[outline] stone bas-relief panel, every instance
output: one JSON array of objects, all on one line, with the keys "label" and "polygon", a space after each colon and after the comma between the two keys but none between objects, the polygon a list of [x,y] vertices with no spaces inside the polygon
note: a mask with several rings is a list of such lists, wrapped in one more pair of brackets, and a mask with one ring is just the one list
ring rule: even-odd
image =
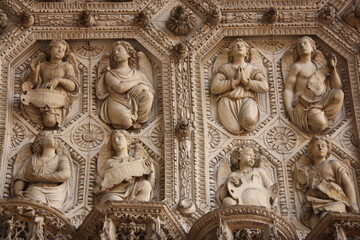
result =
[{"label": "stone bas-relief panel", "polygon": [[217,110],[220,123],[230,132],[236,135],[240,134],[244,131],[250,131],[255,129],[260,118],[260,113],[259,108],[256,102],[256,93],[264,93],[268,91],[268,86],[265,75],[264,67],[260,56],[255,49],[250,49],[250,46],[243,39],[237,39],[231,43],[228,50],[223,52],[216,60],[213,67],[213,76],[211,82],[211,93],[219,95],[217,99],[218,103]]},{"label": "stone bas-relief panel", "polygon": [[[74,165],[73,198],[60,214],[69,219],[75,228],[86,222],[92,226],[91,234],[101,233],[111,237],[112,221],[123,224],[117,228],[115,235],[125,237],[130,230],[143,237],[150,230],[157,239],[170,238],[168,224],[176,226],[170,231],[184,237],[206,213],[223,215],[231,209],[227,219],[216,219],[216,225],[200,224],[199,230],[212,229],[202,236],[225,236],[228,223],[234,237],[267,236],[277,239],[283,233],[284,239],[292,239],[295,226],[302,240],[310,230],[301,219],[301,200],[293,176],[294,166],[300,156],[307,154],[306,147],[316,129],[329,140],[334,150],[329,160],[349,159],[352,168],[346,172],[351,172],[355,190],[358,194],[358,127],[359,112],[357,63],[355,54],[358,31],[343,19],[354,3],[348,1],[308,1],[297,6],[298,1],[273,1],[277,9],[272,9],[259,1],[198,1],[154,0],[125,3],[98,1],[80,1],[44,2],[15,0],[2,2],[0,6],[11,20],[0,36],[1,78],[0,96],[5,103],[0,112],[2,155],[0,171],[5,181],[0,181],[0,192],[3,197],[10,198],[16,160],[26,145],[34,142],[44,124],[36,123],[24,113],[24,107],[21,103],[22,85],[31,67],[35,69],[48,61],[39,61],[52,39],[64,38],[69,45],[76,64],[72,68],[80,73],[76,77],[79,84],[77,96],[72,102],[63,124],[57,123],[56,139],[69,151]],[[98,207],[106,192],[95,193],[106,177],[100,176],[98,164],[99,159],[119,170],[121,163],[114,160],[118,154],[111,144],[111,132],[116,128],[125,128],[133,142],[131,148],[141,147],[151,158],[156,180],[152,186],[148,167],[144,167],[139,176],[127,182],[120,179],[111,180],[112,184],[135,190],[153,191],[153,197],[139,198],[119,192],[110,191],[120,196],[115,207],[107,210],[115,215],[109,220],[104,212],[98,212],[96,226],[85,220]],[[309,124],[297,123],[286,106],[287,99],[284,92],[288,85],[288,71],[305,59],[291,59],[285,68],[284,62],[295,43],[304,36],[309,36],[317,45],[310,50],[325,55],[326,64],[318,62],[320,54],[301,71],[302,77],[296,76],[296,80],[316,80],[311,92],[301,89],[302,93],[314,93],[318,86],[322,93],[313,95],[321,104],[308,97],[309,111],[322,108],[343,93],[343,100],[338,102],[334,114],[325,113],[310,120],[327,122],[325,130]],[[131,70],[141,83],[133,87],[138,89],[121,92],[140,92],[148,96],[131,99],[130,103],[110,104],[115,108],[128,105],[131,123],[122,126],[113,119],[107,122],[101,115],[101,109],[109,110],[108,99],[123,101],[116,91],[108,91],[108,85],[103,84],[109,95],[101,99],[97,95],[97,84],[102,76],[105,81],[122,82],[128,69],[103,63],[115,51],[117,41],[124,41],[130,44],[137,56],[142,53],[147,63],[136,61]],[[220,202],[236,202],[242,194],[235,191],[254,183],[266,193],[275,182],[279,185],[277,198],[262,195],[260,206],[221,206],[216,201],[216,166],[224,161],[236,148],[245,143],[254,146],[256,156],[264,156],[266,161],[255,160],[251,171],[243,167],[232,169],[227,163],[223,179],[228,182]],[[281,214],[289,235],[268,226],[261,229],[253,225],[253,216],[245,228],[240,224],[243,219],[235,219],[238,212],[260,216],[270,216],[269,224]],[[242,88],[250,92],[246,99],[231,99],[230,92],[211,92],[211,85],[222,73],[233,82],[235,98],[245,96],[236,92]],[[123,211],[125,204],[152,212],[143,219],[140,213],[133,217]],[[239,117],[235,122],[241,131],[231,129],[222,113],[229,109]],[[236,54],[232,44],[239,38],[243,39],[251,58],[240,52]],[[21,9],[27,9],[35,19],[32,24],[16,23],[15,17],[26,16]],[[267,84],[262,90],[246,89],[250,80],[261,82],[265,79]],[[326,86],[323,93],[323,84],[335,75],[336,70],[342,86]],[[171,11],[179,5],[190,12],[174,11],[170,30],[165,26]],[[237,61],[229,59],[227,48],[231,48],[233,55],[244,57],[237,68]],[[160,202],[164,217],[156,220],[157,210],[151,206]],[[330,199],[320,197],[307,209],[317,213],[316,205],[321,201]],[[242,102],[251,102],[249,109],[259,114],[248,113],[242,114],[244,107]],[[135,153],[128,149],[126,158],[138,161]],[[112,62],[119,64],[126,57],[130,50]],[[139,108],[146,112],[143,120],[137,118]],[[135,187],[136,183],[141,181],[152,188]],[[105,77],[112,72],[123,72],[110,79]],[[27,216],[41,226],[43,220]],[[261,176],[265,168],[271,181]],[[133,219],[136,224],[126,225],[127,219]],[[33,210],[21,210],[24,214],[32,214]],[[326,13],[326,6],[332,6],[331,13]],[[352,206],[346,206],[346,212],[350,212]],[[231,74],[235,68],[241,73]],[[71,58],[62,61],[71,64]],[[227,98],[227,104],[218,104]],[[47,122],[45,128],[54,128]],[[187,13],[195,17],[194,23]],[[237,183],[242,177],[244,185]],[[112,152],[104,157],[103,152]],[[28,156],[36,154],[30,150]]]},{"label": "stone bas-relief panel", "polygon": [[277,199],[278,185],[274,182],[272,169],[264,156],[259,154],[257,160],[255,157],[255,149],[248,145],[239,147],[232,152],[230,157],[226,157],[221,161],[217,167],[216,176],[216,181],[218,188],[216,191],[216,199],[219,205],[223,207],[238,205],[247,205],[262,206],[274,211],[277,206]]},{"label": "stone bas-relief panel", "polygon": [[129,155],[130,149],[129,149],[131,141],[129,133],[124,130],[114,130],[111,134],[108,144],[101,149],[99,153],[97,166],[98,174],[98,186],[94,189],[94,193],[100,196],[100,202],[117,201],[127,200],[132,201],[149,201],[152,199],[153,189],[155,182],[155,174],[152,160],[142,145],[138,143],[134,147],[133,154]]},{"label": "stone bas-relief panel", "polygon": [[313,228],[318,224],[320,219],[328,212],[337,212],[342,213],[351,212],[358,213],[358,207],[356,193],[354,185],[354,180],[352,176],[352,170],[350,162],[347,159],[342,161],[330,159],[331,149],[330,143],[323,138],[316,136],[308,143],[308,155],[301,157],[295,164],[294,175],[296,187],[300,194],[301,208],[300,216],[303,223],[308,227]]},{"label": "stone bas-relief panel", "polygon": [[67,205],[68,200],[68,196],[74,194],[74,189],[69,189],[69,181],[72,177],[72,160],[68,149],[56,140],[52,132],[42,132],[37,135],[31,146],[25,145],[19,152],[15,161],[13,173],[13,178],[12,189],[13,197],[28,198],[61,210]]},{"label": "stone bas-relief panel", "polygon": [[[99,65],[103,64],[102,67],[108,67],[101,60],[111,52],[112,45],[117,40],[92,41],[66,40],[70,47],[65,49],[71,51],[73,61],[77,63],[70,67],[79,72],[78,97],[72,103],[62,127],[57,123],[55,127],[44,126],[44,124],[35,122],[27,115],[21,102],[22,85],[26,82],[30,67],[41,69],[41,64],[49,64],[46,60],[40,61],[46,52],[50,41],[39,41],[30,46],[26,56],[22,55],[16,60],[15,69],[15,76],[9,86],[13,89],[13,111],[14,123],[12,129],[12,146],[8,160],[8,173],[5,185],[6,186],[3,196],[9,198],[24,195],[26,199],[33,195],[31,183],[41,178],[36,176],[27,178],[28,174],[16,175],[21,164],[26,168],[26,164],[19,163],[18,158],[27,159],[30,165],[38,160],[31,161],[31,155],[39,154],[32,151],[30,146],[42,128],[51,129],[55,133],[59,143],[66,148],[73,159],[71,173],[71,178],[66,185],[70,185],[62,193],[58,190],[60,198],[64,198],[64,206],[51,205],[50,200],[37,195],[34,199],[56,208],[60,208],[64,214],[75,226],[79,226],[94,205],[100,201],[99,194],[95,194],[95,189],[97,185],[97,167],[96,160],[101,152],[101,147],[106,145],[110,136],[113,126],[104,122],[100,115],[102,102],[96,96],[96,84],[101,74],[98,74]],[[164,182],[164,165],[162,144],[156,144],[163,142],[164,135],[156,132],[152,133],[156,129],[161,129],[162,110],[161,101],[162,97],[161,76],[161,66],[158,59],[153,56],[137,42],[133,40],[127,40],[133,51],[133,57],[141,56],[143,60],[132,59],[132,64],[146,66],[145,71],[151,81],[147,86],[157,92],[156,96],[152,93],[153,102],[141,97],[143,104],[148,104],[146,120],[137,128],[129,129],[130,139],[135,143],[139,150],[137,154],[149,155],[148,159],[152,159],[148,175],[157,180],[156,187],[149,188],[146,200],[158,201],[164,198],[164,191],[162,183]],[[17,195],[12,194],[15,180],[21,177],[25,179]],[[142,188],[138,187],[133,190],[135,196]],[[62,61],[64,65],[68,64],[68,57]],[[52,185],[58,185],[58,179],[52,179],[57,183],[48,183]],[[51,71],[44,71],[44,75],[53,73]],[[48,184],[47,179],[45,183],[38,183],[43,186]],[[140,176],[136,176],[134,181],[139,181]],[[139,109],[136,102],[134,101],[135,108]],[[40,100],[36,96],[33,100]],[[45,97],[45,100],[54,100]],[[144,90],[138,89],[140,93]],[[154,186],[155,181],[151,180]]]},{"label": "stone bas-relief panel", "polygon": [[79,87],[79,83],[77,77],[77,65],[74,56],[70,54],[69,45],[63,40],[54,40],[49,43],[45,53],[40,54],[35,58],[30,61],[28,72],[25,76],[24,81],[21,86],[22,92],[21,97],[22,108],[27,116],[35,123],[48,128],[62,127],[71,107],[73,100],[78,97]]},{"label": "stone bas-relief panel", "polygon": [[342,90],[342,84],[336,68],[337,60],[336,56],[332,54],[326,59],[322,52],[316,49],[316,42],[311,38],[307,36],[298,39],[294,46],[282,56],[282,63],[283,75],[285,83],[284,100],[287,112],[292,122],[304,131],[314,134],[320,133],[327,129],[331,129],[336,116],[342,108],[344,99],[344,94]]},{"label": "stone bas-relief panel", "polygon": [[153,78],[153,70],[150,62],[145,55],[141,52],[136,53],[133,47],[128,42],[122,41],[117,41],[112,46],[110,56],[104,55],[100,61],[98,72],[99,76],[96,85],[96,96],[102,101],[100,111],[101,119],[115,128],[124,129],[132,128],[136,129],[140,128],[142,124],[146,123],[149,119],[152,107],[155,91],[152,84]]}]

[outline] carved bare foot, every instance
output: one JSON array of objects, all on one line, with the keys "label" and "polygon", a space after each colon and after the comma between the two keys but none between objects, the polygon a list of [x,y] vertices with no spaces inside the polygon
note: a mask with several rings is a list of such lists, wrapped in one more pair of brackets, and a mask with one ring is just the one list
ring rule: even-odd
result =
[{"label": "carved bare foot", "polygon": [[132,127],[135,129],[137,129],[141,128],[141,124],[139,123],[134,123]]}]

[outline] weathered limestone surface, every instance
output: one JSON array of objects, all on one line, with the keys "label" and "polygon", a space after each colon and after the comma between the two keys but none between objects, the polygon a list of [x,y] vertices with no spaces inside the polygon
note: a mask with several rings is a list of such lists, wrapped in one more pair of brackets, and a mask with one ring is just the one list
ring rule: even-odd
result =
[{"label": "weathered limestone surface", "polygon": [[[355,236],[359,204],[360,174],[359,149],[360,116],[359,2],[352,0],[274,0],[270,2],[259,0],[132,0],[128,1],[114,0],[2,0],[0,4],[0,174],[0,238],[51,239],[72,238],[90,229],[87,236],[102,239],[125,238],[180,239],[204,237],[226,239],[242,239],[252,237],[256,239],[303,239],[322,234],[321,226],[328,226],[326,236],[335,235],[340,239]],[[263,216],[266,221],[260,224],[255,218],[238,218],[237,213]],[[333,224],[328,216],[339,216],[341,224]],[[326,138],[326,148],[322,149],[316,138]],[[53,219],[58,225],[50,225]],[[98,221],[92,226],[91,219]]]}]

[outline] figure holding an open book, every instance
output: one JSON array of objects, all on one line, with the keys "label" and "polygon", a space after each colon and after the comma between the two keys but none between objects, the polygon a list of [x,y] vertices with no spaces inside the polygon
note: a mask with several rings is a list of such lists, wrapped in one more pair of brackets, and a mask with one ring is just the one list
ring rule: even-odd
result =
[{"label": "figure holding an open book", "polygon": [[148,154],[140,143],[135,145],[134,150],[136,151],[129,151],[130,143],[130,138],[129,133],[124,130],[114,130],[111,135],[109,142],[100,150],[97,167],[98,167],[98,185],[95,189],[95,194],[100,194],[100,202],[128,200],[143,201],[151,201],[154,183],[154,171],[152,161]]}]

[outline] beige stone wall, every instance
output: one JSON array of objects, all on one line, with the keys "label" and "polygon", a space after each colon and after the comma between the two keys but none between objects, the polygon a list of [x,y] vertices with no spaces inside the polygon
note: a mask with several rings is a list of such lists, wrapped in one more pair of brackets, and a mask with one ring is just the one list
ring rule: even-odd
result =
[{"label": "beige stone wall", "polygon": [[[310,231],[300,221],[300,203],[293,174],[294,165],[307,151],[307,145],[313,134],[305,132],[291,122],[284,105],[284,72],[281,60],[287,50],[302,36],[310,36],[322,52],[334,54],[338,59],[337,68],[343,87],[344,103],[330,130],[321,133],[329,140],[332,147],[331,159],[350,160],[358,204],[359,202],[360,172],[359,155],[360,108],[359,77],[359,33],[356,29],[357,21],[351,26],[344,18],[354,10],[354,1],[319,0],[225,1],[209,0],[202,1],[184,0],[135,0],[130,2],[98,1],[84,1],[40,2],[33,0],[2,0],[0,4],[0,14],[4,14],[0,35],[0,142],[1,149],[0,170],[0,197],[12,199],[11,188],[16,159],[22,148],[33,140],[42,128],[27,117],[21,109],[20,99],[22,82],[31,59],[39,55],[52,39],[66,39],[78,63],[80,96],[73,104],[64,126],[55,131],[60,141],[69,151],[73,160],[73,178],[70,184],[71,196],[63,213],[76,229],[99,200],[93,193],[97,172],[97,159],[101,148],[108,141],[112,128],[99,117],[100,102],[95,95],[95,85],[101,58],[109,51],[114,41],[123,40],[131,43],[135,50],[144,52],[152,65],[154,86],[156,93],[149,121],[139,129],[129,130],[131,138],[140,142],[154,162],[156,182],[152,201],[166,203],[185,232],[203,215],[219,208],[215,198],[216,187],[215,174],[217,164],[237,146],[244,144],[255,145],[271,165],[272,176],[279,185],[278,206],[276,212],[294,224],[301,239]],[[214,63],[235,38],[242,38],[253,48],[257,50],[263,63],[270,91],[258,95],[260,119],[256,129],[237,135],[227,131],[219,121],[216,96],[210,92]],[[165,26],[173,8],[182,5],[190,16],[188,33],[172,32]],[[197,208],[191,216],[184,216],[177,210],[178,202],[188,198]],[[181,135],[176,128],[183,118],[189,122],[189,135]],[[92,17],[90,22],[82,21],[80,16],[85,9]],[[34,20],[20,20],[24,13],[29,13]],[[276,14],[267,18],[270,7],[276,8]],[[146,13],[141,18],[139,12]],[[326,9],[331,13],[324,13]]]}]

